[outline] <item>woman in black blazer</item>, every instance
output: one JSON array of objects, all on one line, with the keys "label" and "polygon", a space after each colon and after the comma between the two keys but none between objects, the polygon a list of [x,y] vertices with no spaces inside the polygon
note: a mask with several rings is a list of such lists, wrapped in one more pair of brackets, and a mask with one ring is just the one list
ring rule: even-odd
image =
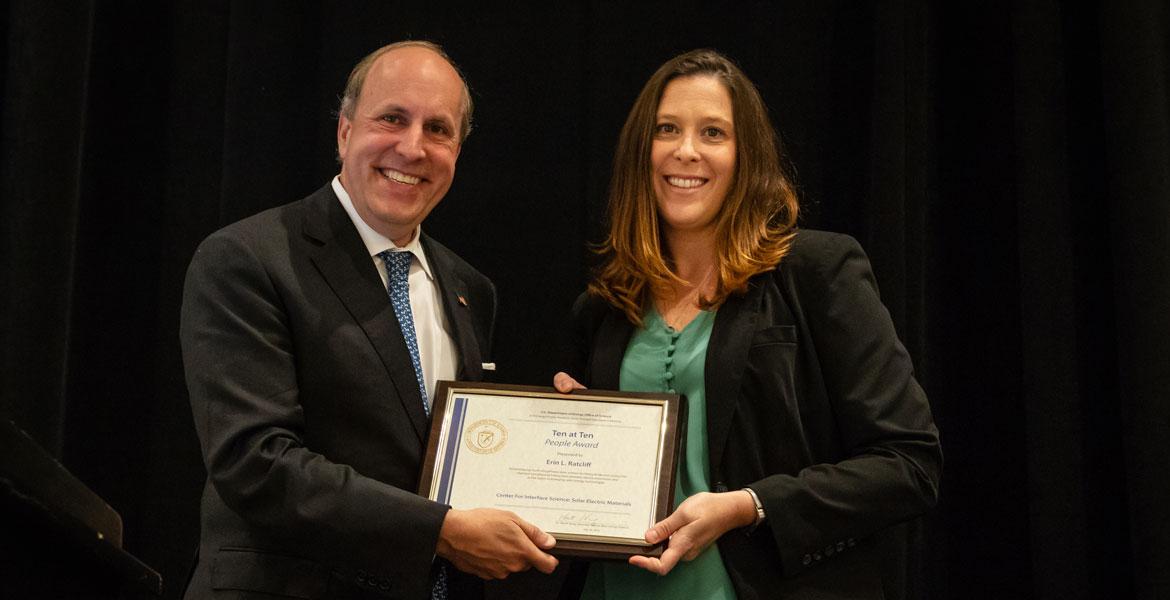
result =
[{"label": "woman in black blazer", "polygon": [[646,532],[647,542],[670,541],[661,558],[634,556],[628,564],[594,563],[583,581],[584,597],[831,598],[901,597],[901,575],[895,567],[906,550],[895,525],[928,511],[937,498],[942,456],[929,405],[882,303],[866,255],[851,237],[796,228],[798,201],[778,157],[778,142],[757,89],[731,61],[716,52],[699,49],[666,62],[644,86],[622,130],[615,156],[604,263],[574,308],[575,352],[568,370],[553,377],[561,392],[583,387],[684,393],[690,404],[686,456],[681,465],[678,510]]}]

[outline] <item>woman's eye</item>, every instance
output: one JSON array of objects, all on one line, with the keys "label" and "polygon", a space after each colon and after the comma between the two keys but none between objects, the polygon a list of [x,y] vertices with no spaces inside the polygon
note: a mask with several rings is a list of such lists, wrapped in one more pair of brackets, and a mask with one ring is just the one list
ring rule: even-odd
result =
[{"label": "woman's eye", "polygon": [[677,132],[677,128],[673,124],[665,123],[657,125],[655,129],[657,133],[663,134],[664,133],[673,133]]},{"label": "woman's eye", "polygon": [[721,137],[725,134],[721,129],[714,127],[709,127],[704,129],[703,133],[705,137],[710,137],[714,138]]}]

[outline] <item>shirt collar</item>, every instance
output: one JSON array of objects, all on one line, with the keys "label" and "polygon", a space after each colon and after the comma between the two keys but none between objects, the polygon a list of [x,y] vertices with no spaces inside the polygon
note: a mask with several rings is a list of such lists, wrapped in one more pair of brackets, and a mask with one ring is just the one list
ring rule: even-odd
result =
[{"label": "shirt collar", "polygon": [[375,257],[385,250],[412,252],[430,281],[434,279],[420,241],[421,235],[421,225],[416,227],[410,241],[405,246],[399,247],[393,241],[376,231],[365,222],[356,211],[353,205],[352,200],[340,182],[339,176],[335,176],[331,183],[334,192],[356,228],[371,257]]}]

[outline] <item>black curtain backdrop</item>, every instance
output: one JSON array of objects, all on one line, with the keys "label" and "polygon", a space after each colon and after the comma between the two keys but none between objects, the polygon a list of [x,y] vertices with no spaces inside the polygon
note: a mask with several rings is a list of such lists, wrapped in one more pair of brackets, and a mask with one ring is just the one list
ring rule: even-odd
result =
[{"label": "black curtain backdrop", "polygon": [[183,382],[177,334],[181,283],[198,240],[229,222],[308,194],[336,173],[334,109],[348,70],[363,54],[384,43],[409,37],[437,40],[463,66],[474,92],[477,126],[461,154],[454,187],[424,227],[496,281],[502,298],[496,353],[502,380],[546,385],[555,369],[557,334],[588,273],[587,242],[599,239],[612,146],[639,87],[660,63],[682,50],[711,46],[732,55],[761,88],[797,173],[804,203],[803,225],[851,233],[868,249],[888,306],[932,402],[947,457],[940,506],[913,528],[925,542],[908,575],[915,598],[1168,598],[1170,592],[1170,255],[1170,8],[1163,2],[865,2],[837,1],[502,4],[359,2],[147,2],[11,0],[0,13],[3,160],[0,164],[0,412],[24,428],[125,517],[127,549],[163,573],[169,598],[179,596],[197,539],[198,496],[204,475]]}]

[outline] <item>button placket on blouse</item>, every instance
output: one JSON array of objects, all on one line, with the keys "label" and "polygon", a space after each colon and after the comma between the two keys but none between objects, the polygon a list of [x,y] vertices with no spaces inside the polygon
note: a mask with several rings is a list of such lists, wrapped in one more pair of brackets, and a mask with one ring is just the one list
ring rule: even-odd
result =
[{"label": "button placket on blouse", "polygon": [[670,342],[667,346],[664,362],[663,384],[668,393],[677,393],[673,385],[674,375],[673,370],[674,354],[680,333],[667,325],[666,330],[670,337]]}]

